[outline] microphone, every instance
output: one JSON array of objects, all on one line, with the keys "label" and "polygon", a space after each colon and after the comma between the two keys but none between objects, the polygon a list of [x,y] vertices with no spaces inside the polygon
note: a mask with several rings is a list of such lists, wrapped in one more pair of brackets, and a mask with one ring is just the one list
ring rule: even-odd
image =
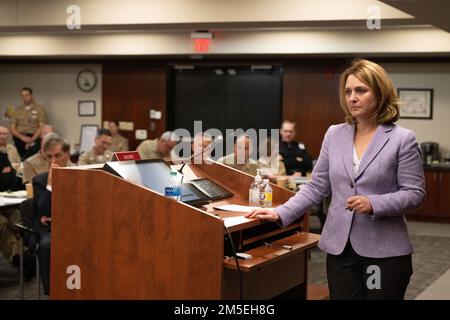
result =
[{"label": "microphone", "polygon": [[208,151],[212,150],[218,143],[224,140],[223,137],[224,136],[218,136],[216,139],[203,150],[202,151],[195,154],[186,159],[182,162],[182,166],[177,171],[181,174],[182,178],[181,179],[181,184],[182,182],[184,177],[183,172],[183,170],[186,164],[191,160],[201,155],[202,155]]}]

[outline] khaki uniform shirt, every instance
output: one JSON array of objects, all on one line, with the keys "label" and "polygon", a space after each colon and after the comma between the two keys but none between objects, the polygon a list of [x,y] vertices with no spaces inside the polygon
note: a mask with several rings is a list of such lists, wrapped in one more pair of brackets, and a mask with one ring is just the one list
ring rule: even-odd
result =
[{"label": "khaki uniform shirt", "polygon": [[158,139],[153,139],[155,140],[146,140],[141,143],[137,148],[138,153],[139,152],[141,159],[162,159],[163,155],[158,151],[157,144]]},{"label": "khaki uniform shirt", "polygon": [[0,152],[4,152],[7,153],[9,160],[11,163],[12,164],[19,164],[21,161],[21,159],[15,146],[11,144],[6,144],[6,147],[0,147]]},{"label": "khaki uniform shirt", "polygon": [[23,174],[22,179],[23,183],[30,183],[32,182],[32,178],[37,175],[49,171],[49,167],[50,165],[48,160],[43,156],[41,152],[38,152],[38,153],[26,159],[23,164]]},{"label": "khaki uniform shirt", "polygon": [[26,106],[22,105],[16,108],[14,115],[11,120],[11,123],[16,125],[17,131],[23,133],[34,134],[39,128],[41,123],[46,123],[46,117],[44,109],[41,105],[33,104],[30,106]]},{"label": "khaki uniform shirt", "polygon": [[268,157],[260,157],[258,160],[258,168],[263,170],[262,174],[265,175],[282,175],[282,176],[286,175],[286,169],[283,161],[276,159],[271,159]]},{"label": "khaki uniform shirt", "polygon": [[217,160],[219,162],[243,172],[247,173],[255,177],[257,173],[257,169],[259,169],[258,163],[254,160],[250,158],[248,163],[242,164],[237,164],[235,160],[235,155],[236,154],[232,153],[228,155]]},{"label": "khaki uniform shirt", "polygon": [[112,144],[110,148],[111,152],[115,152],[128,151],[129,149],[129,144],[128,139],[119,134],[115,135],[117,136],[112,137]]},{"label": "khaki uniform shirt", "polygon": [[89,151],[85,152],[80,156],[79,161],[79,165],[83,165],[100,164],[105,163],[111,160],[112,154],[111,150],[106,150],[104,154],[100,155],[95,155],[93,148]]}]

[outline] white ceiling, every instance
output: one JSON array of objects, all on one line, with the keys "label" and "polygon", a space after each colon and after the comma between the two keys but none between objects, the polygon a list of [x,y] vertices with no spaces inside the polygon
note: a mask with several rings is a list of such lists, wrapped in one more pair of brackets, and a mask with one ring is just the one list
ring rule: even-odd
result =
[{"label": "white ceiling", "polygon": [[383,2],[415,17],[417,24],[429,24],[446,31],[450,33],[450,0],[413,0],[415,1],[407,0],[400,1],[398,0],[380,0]]},{"label": "white ceiling", "polygon": [[[8,57],[27,56],[108,56],[116,54],[129,55],[173,55],[194,53],[189,33],[195,30],[209,30],[214,32],[215,40],[210,50],[211,54],[314,54],[337,55],[342,54],[419,55],[450,56],[449,20],[447,14],[450,10],[450,0],[246,0],[31,0],[0,0],[0,56]],[[81,8],[81,30],[70,30],[66,27],[67,7],[75,3]],[[370,15],[368,9],[374,5],[381,10],[381,30],[369,30],[366,25]]]},{"label": "white ceiling", "polygon": [[[395,25],[415,24],[414,17],[382,2],[373,0],[222,0],[102,0],[80,0],[76,1],[81,11],[82,30],[147,30],[161,29],[212,28],[232,29],[241,28],[263,28],[334,27],[339,26],[346,27],[365,28],[365,21],[369,17],[368,8],[374,5],[380,9],[384,26]],[[66,11],[69,6],[74,4],[74,0],[2,0],[0,4],[0,31],[26,31],[42,32],[58,30],[64,31],[67,18],[69,15]]]}]

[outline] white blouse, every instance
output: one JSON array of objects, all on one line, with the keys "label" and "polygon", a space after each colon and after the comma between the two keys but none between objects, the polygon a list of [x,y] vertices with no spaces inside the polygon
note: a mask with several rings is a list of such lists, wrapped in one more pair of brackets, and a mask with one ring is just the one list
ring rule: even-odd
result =
[{"label": "white blouse", "polygon": [[353,166],[354,174],[356,175],[358,173],[359,167],[361,161],[358,157],[355,146],[353,146]]}]

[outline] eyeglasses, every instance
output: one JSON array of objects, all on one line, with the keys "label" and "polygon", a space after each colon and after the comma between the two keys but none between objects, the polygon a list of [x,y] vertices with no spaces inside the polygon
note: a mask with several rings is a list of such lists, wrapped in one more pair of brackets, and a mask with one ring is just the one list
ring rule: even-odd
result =
[{"label": "eyeglasses", "polygon": [[107,141],[100,140],[101,143],[106,146],[111,146],[111,143]]}]

